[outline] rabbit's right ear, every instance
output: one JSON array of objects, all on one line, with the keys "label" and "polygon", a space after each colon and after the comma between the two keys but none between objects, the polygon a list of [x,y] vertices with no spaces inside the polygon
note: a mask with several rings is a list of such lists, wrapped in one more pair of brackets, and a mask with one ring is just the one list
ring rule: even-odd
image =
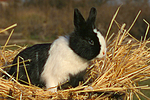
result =
[{"label": "rabbit's right ear", "polygon": [[92,7],[90,11],[89,16],[87,20],[87,22],[90,26],[91,24],[93,29],[95,25],[95,23],[97,13],[96,8]]},{"label": "rabbit's right ear", "polygon": [[74,23],[75,27],[77,30],[81,28],[81,27],[85,25],[85,20],[78,9],[74,9]]}]

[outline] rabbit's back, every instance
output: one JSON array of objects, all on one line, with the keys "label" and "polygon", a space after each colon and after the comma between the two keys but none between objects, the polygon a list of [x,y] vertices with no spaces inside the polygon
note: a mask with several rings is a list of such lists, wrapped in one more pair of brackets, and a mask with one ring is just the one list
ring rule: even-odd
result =
[{"label": "rabbit's back", "polygon": [[[49,51],[51,44],[49,43],[46,44],[37,44],[27,48],[19,53],[15,58],[13,62],[13,64],[16,64],[18,61],[18,56],[19,58],[19,62],[23,62],[22,61],[21,57],[22,58],[24,59],[27,70],[31,83],[39,86],[42,87],[44,86],[43,82],[39,81],[40,79],[40,74],[42,73],[43,69],[43,67],[47,59],[49,54],[48,53],[47,51]],[[17,77],[21,80],[28,82],[28,79],[27,79],[25,71],[24,66],[23,64],[19,64],[19,77]],[[15,76],[16,78],[17,72],[17,66],[12,66],[8,73],[11,75]],[[30,60],[28,61],[26,63],[26,60]]]}]

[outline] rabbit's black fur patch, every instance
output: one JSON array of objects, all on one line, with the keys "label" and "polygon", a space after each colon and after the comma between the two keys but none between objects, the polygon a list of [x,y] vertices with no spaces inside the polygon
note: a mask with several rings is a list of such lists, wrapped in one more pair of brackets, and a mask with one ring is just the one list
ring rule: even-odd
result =
[{"label": "rabbit's black fur patch", "polygon": [[[24,63],[26,64],[26,69],[27,67],[28,74],[30,78],[31,83],[33,83],[33,84],[38,86],[41,87],[45,86],[43,82],[41,81],[40,80],[40,76],[43,70],[43,67],[48,57],[48,52],[47,52],[50,48],[51,44],[49,43],[45,44],[37,44],[27,48],[19,53],[15,58],[13,61],[13,64],[16,64],[17,62],[17,60],[19,56],[23,58],[25,60],[32,60],[29,62]],[[28,82],[28,81],[24,68],[23,64],[20,64],[19,67],[20,67],[19,70],[19,77],[17,77],[21,80]],[[9,71],[9,74],[14,76],[15,78],[17,74],[17,72],[16,74],[17,70],[17,66],[13,66]],[[21,60],[23,59],[19,59],[19,62],[23,61]],[[23,83],[22,81],[19,82]]]}]

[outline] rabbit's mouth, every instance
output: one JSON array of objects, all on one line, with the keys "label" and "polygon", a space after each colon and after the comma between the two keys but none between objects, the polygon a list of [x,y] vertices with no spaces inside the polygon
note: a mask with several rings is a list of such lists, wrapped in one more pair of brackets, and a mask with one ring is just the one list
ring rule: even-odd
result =
[{"label": "rabbit's mouth", "polygon": [[100,59],[105,57],[106,55],[106,50],[105,49],[101,51],[100,54],[95,57],[98,59]]}]

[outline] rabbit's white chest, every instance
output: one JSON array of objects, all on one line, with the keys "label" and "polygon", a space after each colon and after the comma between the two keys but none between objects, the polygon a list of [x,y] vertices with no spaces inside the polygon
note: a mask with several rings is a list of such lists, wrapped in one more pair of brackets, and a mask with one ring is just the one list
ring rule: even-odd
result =
[{"label": "rabbit's white chest", "polygon": [[48,88],[56,86],[60,83],[61,83],[67,80],[68,79],[70,74],[74,75],[80,72],[81,71],[85,70],[88,65],[88,61],[80,57],[72,51],[68,45],[68,39],[62,36],[53,42],[53,43],[50,50],[49,49],[49,54],[50,54],[44,67],[44,69],[41,75],[41,79],[46,83],[46,87]]}]

